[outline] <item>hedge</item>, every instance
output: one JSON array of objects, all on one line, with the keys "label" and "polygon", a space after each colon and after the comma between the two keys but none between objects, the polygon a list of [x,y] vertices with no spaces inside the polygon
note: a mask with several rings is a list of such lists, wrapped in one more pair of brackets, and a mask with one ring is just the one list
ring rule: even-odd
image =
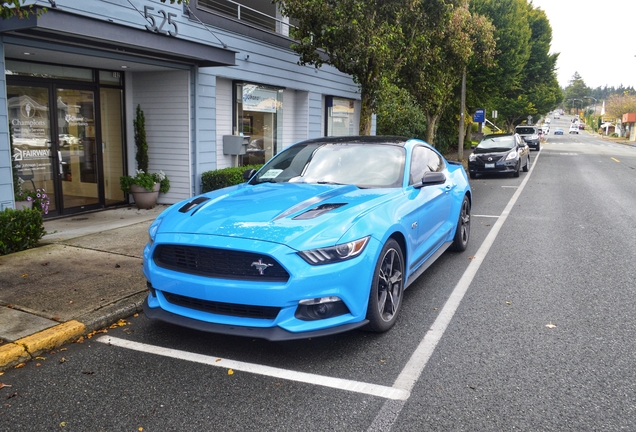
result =
[{"label": "hedge", "polygon": [[6,209],[0,213],[0,255],[4,255],[20,251],[37,246],[38,242],[46,233],[43,224],[42,212],[36,209],[17,210],[11,209]]},{"label": "hedge", "polygon": [[244,171],[251,169],[259,170],[263,165],[247,165],[249,166],[237,167],[232,167],[204,172],[202,175],[202,193],[204,193],[222,188],[239,184],[245,182],[243,175]]}]

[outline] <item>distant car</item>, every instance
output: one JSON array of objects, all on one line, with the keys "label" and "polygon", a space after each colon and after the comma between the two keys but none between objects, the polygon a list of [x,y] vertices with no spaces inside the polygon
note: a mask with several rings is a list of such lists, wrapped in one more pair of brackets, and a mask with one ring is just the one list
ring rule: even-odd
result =
[{"label": "distant car", "polygon": [[585,127],[584,123],[579,123],[578,127],[580,131],[581,130],[584,130],[585,128]]},{"label": "distant car", "polygon": [[529,171],[530,157],[529,155],[530,151],[528,145],[517,133],[512,134],[498,134],[486,135],[477,146],[473,149],[473,153],[469,157],[468,165],[470,178],[475,179],[479,174],[494,173],[512,173],[514,177],[518,177],[521,169],[525,172]]},{"label": "distant car", "polygon": [[563,129],[559,128],[556,128],[554,131],[554,135],[564,135],[564,133]]},{"label": "distant car", "polygon": [[560,116],[557,114],[555,114],[554,117],[554,119],[560,119]]},{"label": "distant car", "polygon": [[528,145],[529,147],[534,148],[538,151],[540,150],[540,146],[539,127],[535,126],[520,125],[515,128],[515,133],[519,134]]},{"label": "distant car", "polygon": [[572,134],[579,134],[579,128],[576,124],[572,124],[569,129],[569,133]]},{"label": "distant car", "polygon": [[551,119],[550,118],[546,118],[545,123],[550,124],[551,123]]},{"label": "distant car", "polygon": [[[288,147],[271,159],[258,171],[246,170],[243,177],[247,182],[187,199],[166,209],[149,227],[149,241],[145,247],[143,271],[150,291],[143,307],[147,317],[202,331],[273,340],[304,339],[338,333],[365,326],[370,331],[381,332],[389,330],[395,323],[402,308],[404,290],[446,250],[465,251],[469,238],[472,191],[462,163],[448,161],[432,147],[420,140],[397,137],[321,137],[320,138],[300,142]],[[418,309],[418,304],[411,304],[408,309]]]}]

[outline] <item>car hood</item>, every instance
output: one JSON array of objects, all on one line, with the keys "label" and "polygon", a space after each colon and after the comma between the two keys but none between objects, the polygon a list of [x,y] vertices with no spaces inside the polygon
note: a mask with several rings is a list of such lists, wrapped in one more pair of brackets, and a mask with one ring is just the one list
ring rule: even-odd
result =
[{"label": "car hood", "polygon": [[360,189],[353,185],[341,186],[283,183],[266,183],[258,185],[244,184],[212,192],[174,205],[164,212],[157,235],[166,233],[208,235],[268,241],[287,245],[298,250],[313,247],[336,244],[351,226],[372,209],[399,193],[400,189]]}]

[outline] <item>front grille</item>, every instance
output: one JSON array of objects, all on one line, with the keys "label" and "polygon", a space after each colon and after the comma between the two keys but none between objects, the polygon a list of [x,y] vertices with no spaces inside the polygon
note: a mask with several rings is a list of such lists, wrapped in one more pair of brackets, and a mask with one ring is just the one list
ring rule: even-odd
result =
[{"label": "front grille", "polygon": [[277,261],[266,255],[222,249],[191,246],[164,244],[166,245],[158,245],[154,252],[153,259],[156,265],[160,267],[184,273],[208,277],[265,282],[287,282],[289,274]]},{"label": "front grille", "polygon": [[[503,158],[500,156],[495,156],[488,155],[484,156],[477,156],[477,160],[478,160],[483,163],[495,163],[501,160]],[[489,158],[493,159],[490,161],[487,159]]]},{"label": "front grille", "polygon": [[167,301],[172,304],[209,313],[247,318],[266,319],[275,319],[280,311],[280,307],[270,307],[246,305],[226,303],[202,300],[170,293],[166,292],[162,292]]}]

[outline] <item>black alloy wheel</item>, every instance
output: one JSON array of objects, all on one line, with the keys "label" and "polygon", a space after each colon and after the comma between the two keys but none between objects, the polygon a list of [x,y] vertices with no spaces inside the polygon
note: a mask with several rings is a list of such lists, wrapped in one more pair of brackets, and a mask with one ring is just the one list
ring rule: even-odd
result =
[{"label": "black alloy wheel", "polygon": [[459,216],[455,234],[453,241],[449,249],[456,252],[461,252],[466,250],[470,234],[470,209],[471,211],[470,203],[468,196],[464,196]]},{"label": "black alloy wheel", "polygon": [[389,239],[384,246],[380,254],[375,268],[368,305],[367,316],[369,322],[366,328],[371,331],[376,332],[383,332],[387,331],[395,324],[401,305],[404,287],[404,262],[403,253],[399,244],[393,239]]}]

